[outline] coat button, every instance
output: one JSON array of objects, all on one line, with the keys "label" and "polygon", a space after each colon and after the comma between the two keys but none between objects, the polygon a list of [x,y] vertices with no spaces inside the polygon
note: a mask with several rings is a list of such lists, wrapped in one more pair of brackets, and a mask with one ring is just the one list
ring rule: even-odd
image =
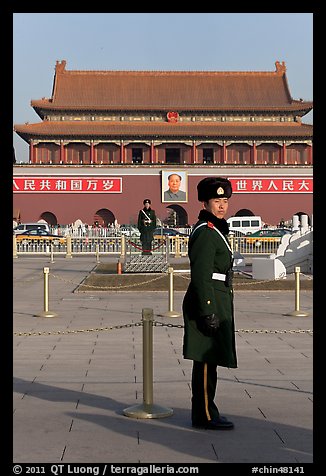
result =
[{"label": "coat button", "polygon": [[211,301],[209,300],[208,299],[207,304],[211,304]]}]

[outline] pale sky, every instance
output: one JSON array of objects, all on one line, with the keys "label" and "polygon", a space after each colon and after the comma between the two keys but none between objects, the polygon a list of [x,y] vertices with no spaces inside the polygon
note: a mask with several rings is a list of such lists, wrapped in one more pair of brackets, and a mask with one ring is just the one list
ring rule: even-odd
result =
[{"label": "pale sky", "polygon": [[[285,61],[290,92],[293,99],[313,100],[313,13],[13,13],[13,114],[14,124],[37,123],[41,121],[30,105],[31,100],[51,97],[56,60],[66,59],[68,70],[171,70],[188,71],[192,70],[229,71],[275,71],[275,61]],[[28,145],[14,133],[14,144],[17,162],[28,162]],[[314,118],[312,112],[303,118],[303,122],[312,123]]]}]

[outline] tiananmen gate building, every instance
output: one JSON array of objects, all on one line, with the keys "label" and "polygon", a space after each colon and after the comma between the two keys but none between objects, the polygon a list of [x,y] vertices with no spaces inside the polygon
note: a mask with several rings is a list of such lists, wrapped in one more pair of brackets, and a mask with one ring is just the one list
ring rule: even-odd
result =
[{"label": "tiananmen gate building", "polygon": [[[275,71],[243,72],[203,71],[95,71],[67,70],[65,60],[56,63],[51,97],[31,101],[31,105],[42,121],[36,123],[16,124],[13,129],[29,146],[29,163],[19,163],[19,157],[14,165],[13,190],[14,210],[18,210],[22,222],[44,219],[53,225],[73,223],[77,218],[90,225],[97,221],[105,226],[116,221],[120,223],[135,223],[144,198],[150,198],[157,215],[163,221],[173,209],[179,226],[195,223],[201,206],[197,199],[197,183],[206,176],[221,176],[230,178],[233,188],[228,217],[244,209],[261,216],[264,222],[275,225],[299,212],[312,216],[313,166],[313,126],[302,122],[302,117],[312,110],[313,102],[291,98],[284,62],[275,62]],[[181,195],[168,194],[170,175],[178,177]]]}]

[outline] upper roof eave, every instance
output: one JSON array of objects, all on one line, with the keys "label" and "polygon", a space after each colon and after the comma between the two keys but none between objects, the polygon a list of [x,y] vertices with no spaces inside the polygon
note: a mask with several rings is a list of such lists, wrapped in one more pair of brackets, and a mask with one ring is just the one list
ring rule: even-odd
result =
[{"label": "upper roof eave", "polygon": [[78,106],[56,105],[49,101],[33,100],[30,105],[36,110],[40,111],[65,111],[69,112],[76,111],[93,111],[122,112],[146,111],[151,112],[156,111],[169,112],[167,111],[186,112],[196,111],[221,112],[225,112],[229,111],[236,112],[248,111],[253,112],[255,111],[260,112],[264,111],[268,112],[283,111],[296,111],[309,112],[313,107],[313,102],[310,101],[298,102],[293,103],[286,106],[282,105],[268,106],[239,106],[217,107],[202,106],[198,107],[173,106],[157,106],[153,105],[148,107],[141,105],[124,107],[115,105],[110,106],[106,105],[100,106],[88,105]]},{"label": "upper roof eave", "polygon": [[145,140],[153,138],[171,138],[183,140],[209,138],[216,140],[227,138],[257,139],[262,138],[280,139],[290,137],[298,139],[313,139],[313,126],[309,124],[295,123],[269,123],[265,124],[251,123],[192,123],[145,122],[143,123],[103,121],[46,121],[41,123],[18,125],[14,125],[14,131],[25,140],[34,139],[58,139],[73,138],[87,140],[91,138],[104,138],[108,140],[130,139]]}]

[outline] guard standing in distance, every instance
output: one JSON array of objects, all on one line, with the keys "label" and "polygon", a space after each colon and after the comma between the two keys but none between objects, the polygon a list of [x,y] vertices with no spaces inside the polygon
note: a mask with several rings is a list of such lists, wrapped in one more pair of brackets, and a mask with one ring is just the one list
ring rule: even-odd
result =
[{"label": "guard standing in distance", "polygon": [[156,227],[156,216],[155,211],[151,209],[151,200],[146,198],[143,202],[144,208],[139,211],[138,218],[138,228],[140,232],[140,238],[142,245],[142,255],[151,255],[153,237],[154,231]]},{"label": "guard standing in distance", "polygon": [[228,200],[232,194],[232,186],[228,179],[220,177],[209,177],[200,181],[197,186],[198,194],[198,200],[203,203],[203,208],[199,214],[199,219],[190,235],[188,251],[191,270],[191,280],[183,301],[184,330],[183,345],[183,358],[193,360],[192,375],[192,403],[191,412],[192,426],[199,429],[221,430],[232,429],[235,425],[225,417],[220,415],[219,411],[214,402],[217,385],[217,366],[232,368],[237,368],[232,280],[233,254],[227,239],[229,229],[225,217],[228,207]]}]

